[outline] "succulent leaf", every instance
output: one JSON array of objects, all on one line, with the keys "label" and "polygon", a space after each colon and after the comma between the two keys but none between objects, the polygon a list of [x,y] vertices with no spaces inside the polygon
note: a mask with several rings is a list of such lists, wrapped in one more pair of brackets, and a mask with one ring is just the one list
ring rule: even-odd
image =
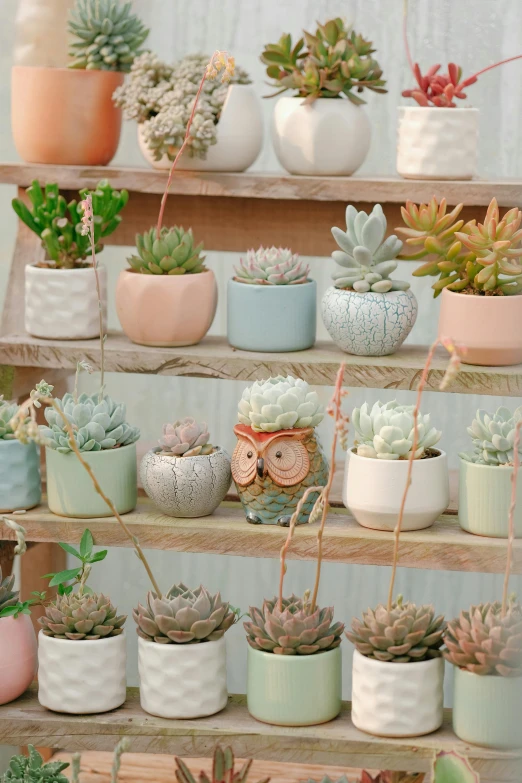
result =
[{"label": "succulent leaf", "polygon": [[170,228],[162,227],[159,240],[155,226],[142,235],[136,235],[136,248],[139,256],[134,255],[129,258],[128,262],[134,271],[142,273],[167,274],[199,273],[206,270],[204,263],[205,256],[201,254],[204,245],[200,244],[192,253],[193,238],[191,229],[185,232],[183,228],[177,227]]},{"label": "succulent leaf", "polygon": [[284,285],[304,283],[308,281],[309,267],[304,265],[299,259],[298,254],[292,254],[290,249],[272,247],[266,249],[261,246],[257,251],[253,250],[248,250],[246,262],[240,258],[240,266],[235,268],[235,281],[260,285]]},{"label": "succulent leaf", "polygon": [[311,392],[309,386],[305,381],[288,376],[279,376],[255,382],[244,390],[238,406],[238,419],[240,423],[251,427],[256,432],[273,432],[281,430],[311,426],[318,426],[324,415],[324,410],[320,403],[316,392]]},{"label": "succulent leaf", "polygon": [[[383,404],[378,400],[370,409],[368,403],[364,403],[361,407],[353,410],[352,421],[357,435],[355,445],[359,456],[374,458],[395,460],[400,459],[405,460],[409,458],[413,444],[414,428],[413,405],[401,405],[396,400]],[[439,440],[442,433],[430,426],[430,414],[423,415],[419,412],[418,421],[418,441],[414,458],[419,459],[425,454],[426,450],[433,447]]]},{"label": "succulent leaf", "polygon": [[44,635],[62,639],[77,640],[95,640],[123,634],[123,626],[126,620],[126,615],[118,616],[117,610],[103,594],[83,593],[76,592],[65,595],[58,595],[55,601],[45,608],[45,613],[38,621],[42,627],[42,631]]},{"label": "succulent leaf", "polygon": [[[467,430],[472,440],[474,450],[470,453],[460,453],[459,456],[464,460],[478,464],[491,465],[508,465],[513,464],[515,431],[517,423],[522,419],[522,405],[512,413],[505,407],[498,408],[495,414],[491,415],[479,409],[471,425]],[[519,452],[522,458],[522,443],[519,447]]]}]

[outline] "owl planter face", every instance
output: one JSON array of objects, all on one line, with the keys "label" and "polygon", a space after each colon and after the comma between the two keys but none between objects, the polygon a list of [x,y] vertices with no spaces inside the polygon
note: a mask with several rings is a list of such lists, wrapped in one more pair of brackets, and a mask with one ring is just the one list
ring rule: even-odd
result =
[{"label": "owl planter face", "polygon": [[[309,486],[325,486],[328,478],[328,465],[314,430],[325,415],[316,393],[311,391],[306,382],[295,378],[278,376],[265,381],[256,382],[245,390],[239,405],[239,423],[234,428],[238,441],[232,457],[232,475],[248,521],[254,524],[272,524],[287,525],[301,497]],[[314,493],[309,496],[297,523],[306,523],[318,494]]]}]

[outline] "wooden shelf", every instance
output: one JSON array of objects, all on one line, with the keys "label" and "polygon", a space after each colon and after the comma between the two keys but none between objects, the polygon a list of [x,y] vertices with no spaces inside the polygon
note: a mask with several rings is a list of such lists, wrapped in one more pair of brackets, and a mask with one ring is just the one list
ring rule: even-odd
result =
[{"label": "wooden shelf", "polygon": [[350,716],[350,705],[346,702],[340,716],[332,722],[318,726],[295,728],[272,726],[258,722],[248,714],[244,696],[232,696],[226,709],[213,717],[193,720],[165,720],[148,715],[140,709],[138,689],[129,689],[126,703],[119,709],[100,715],[75,716],[53,713],[40,706],[34,686],[17,701],[0,707],[0,740],[1,744],[59,747],[65,750],[111,750],[122,736],[130,737],[133,752],[174,753],[183,756],[210,756],[218,742],[226,745],[231,744],[237,757],[336,765],[374,769],[408,769],[412,771],[428,771],[434,751],[454,749],[467,756],[481,778],[501,783],[520,783],[522,768],[522,752],[493,750],[470,746],[456,738],[451,728],[451,713],[446,709],[444,726],[429,736],[409,739],[384,739],[364,734],[353,726]]}]

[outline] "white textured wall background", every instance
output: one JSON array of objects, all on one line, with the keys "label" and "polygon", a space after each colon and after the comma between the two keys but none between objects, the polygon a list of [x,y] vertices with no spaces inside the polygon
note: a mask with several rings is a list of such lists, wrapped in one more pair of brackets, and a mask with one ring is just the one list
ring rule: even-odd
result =
[{"label": "white textured wall background", "polygon": [[[395,135],[397,106],[404,102],[399,93],[412,83],[401,41],[402,0],[221,0],[134,0],[135,7],[152,28],[150,46],[165,58],[176,58],[192,52],[227,48],[250,72],[261,95],[265,94],[264,71],[257,57],[264,43],[276,41],[283,31],[298,36],[301,30],[337,14],[354,19],[356,28],[374,41],[389,86],[387,96],[369,95],[367,110],[374,128],[370,154],[361,172],[372,176],[395,174]],[[522,6],[519,0],[419,0],[411,2],[409,30],[414,59],[419,59],[423,70],[434,62],[457,61],[467,74],[522,50]],[[164,421],[191,414],[208,420],[214,441],[232,449],[235,406],[243,384],[230,382],[112,375],[107,379],[110,394],[128,403],[129,419],[140,424],[144,439],[155,440]],[[469,102],[482,110],[480,130],[480,175],[491,179],[522,176],[522,128],[521,61],[485,75],[469,92]],[[195,586],[201,581],[244,609],[275,593],[279,568],[277,561],[150,552],[151,562],[165,588],[179,579]],[[439,610],[451,616],[471,603],[500,597],[501,578],[494,576],[400,569],[397,589],[416,602],[435,602]],[[325,564],[320,600],[336,607],[337,617],[345,621],[386,597],[389,569]],[[423,410],[432,412],[434,423],[445,431],[441,446],[451,453],[451,466],[456,467],[456,453],[466,445],[465,429],[477,407],[514,406],[521,401],[430,393],[425,396]],[[93,573],[92,586],[108,592],[123,611],[129,612],[148,590],[146,576],[130,550],[111,550],[108,561]],[[2,0],[0,11],[0,160],[16,160],[9,122],[9,74],[16,0]],[[15,218],[8,205],[15,189],[3,185],[0,189],[0,289],[4,287],[14,240]],[[427,344],[436,333],[437,305],[432,299],[428,280],[412,282],[420,303],[420,315],[411,340]],[[240,626],[228,633],[230,691],[245,691],[245,644]],[[225,284],[237,259],[233,254],[209,253],[209,261],[219,280],[221,303],[211,333],[225,333]],[[314,564],[291,562],[287,577],[286,588],[301,594],[313,581]],[[133,124],[126,127],[115,164],[142,165]],[[126,261],[124,249],[110,249],[103,254],[113,282]],[[392,392],[352,390],[348,406],[394,397]],[[329,283],[330,264],[322,258],[310,260],[321,294]],[[255,168],[273,172],[278,165],[267,140]],[[136,683],[136,647],[129,621],[130,647],[129,682]],[[344,642],[345,697],[349,697],[351,646]],[[273,103],[264,101],[267,128]],[[324,442],[330,441],[328,423],[321,426]],[[401,401],[413,400],[410,392],[398,393]],[[401,275],[409,275],[408,264],[402,264]],[[266,243],[270,243],[270,226],[266,227]],[[117,326],[113,308],[110,325]],[[512,585],[521,592],[520,578]],[[321,323],[318,337],[326,337]],[[447,703],[450,698],[448,670]],[[329,390],[321,389],[326,400]]]}]

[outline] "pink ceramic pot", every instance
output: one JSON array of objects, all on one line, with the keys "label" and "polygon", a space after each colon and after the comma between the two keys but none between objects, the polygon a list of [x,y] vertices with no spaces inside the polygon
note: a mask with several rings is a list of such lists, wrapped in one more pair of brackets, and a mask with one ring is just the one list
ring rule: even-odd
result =
[{"label": "pink ceramic pot", "polygon": [[441,305],[439,320],[439,337],[451,337],[456,344],[467,347],[467,351],[462,360],[467,364],[497,366],[515,365],[522,362],[522,295],[502,296],[477,296],[442,290]]},{"label": "pink ceramic pot", "polygon": [[0,704],[5,704],[19,697],[30,685],[37,671],[37,642],[31,619],[28,615],[20,615],[16,618],[8,617],[0,619]]},{"label": "pink ceramic pot", "polygon": [[143,274],[124,269],[119,276],[116,289],[116,309],[123,330],[130,340],[138,344],[163,347],[183,346],[196,344],[204,337],[211,325],[215,315],[217,304],[217,286],[214,273],[210,270],[194,274],[176,275],[157,275]]},{"label": "pink ceramic pot", "polygon": [[11,99],[11,117],[14,142],[18,153],[24,161],[31,163],[92,166],[108,164],[116,153],[120,137],[122,113],[114,104],[112,98],[115,89],[124,82],[124,73],[106,71],[20,66],[14,66],[12,70]]}]

